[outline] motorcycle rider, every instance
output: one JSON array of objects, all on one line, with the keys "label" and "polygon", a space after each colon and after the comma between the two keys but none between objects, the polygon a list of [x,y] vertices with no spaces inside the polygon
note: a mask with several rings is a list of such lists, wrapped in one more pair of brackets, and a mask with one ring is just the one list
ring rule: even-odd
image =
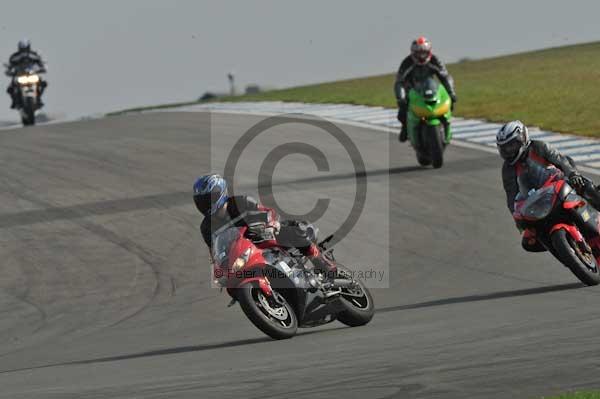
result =
[{"label": "motorcycle rider", "polygon": [[446,89],[452,101],[452,108],[457,100],[453,80],[443,63],[432,52],[432,46],[429,40],[422,36],[413,41],[410,48],[410,55],[405,58],[400,65],[396,77],[394,88],[396,98],[399,109],[397,118],[402,125],[399,137],[400,142],[405,142],[407,139],[407,127],[408,93],[417,83],[423,81],[432,76],[436,76]]},{"label": "motorcycle rider", "polygon": [[[518,195],[526,198],[530,189],[539,189],[550,177],[566,177],[570,185],[574,187],[595,209],[600,209],[600,195],[591,181],[585,178],[578,172],[572,159],[561,154],[543,141],[530,139],[527,127],[520,121],[516,120],[505,124],[499,130],[496,136],[497,147],[500,155],[504,160],[502,171],[503,186],[506,193],[507,208],[513,213],[515,205],[515,199]],[[523,234],[522,245],[526,251],[535,252],[545,251],[545,247],[526,229]],[[517,227],[521,231],[521,226],[517,223]]]},{"label": "motorcycle rider", "polygon": [[[27,39],[23,39],[18,42],[18,51],[12,54],[7,65],[6,75],[14,78],[17,72],[29,66],[37,66],[40,68],[40,72],[45,72],[45,67],[41,57],[37,52],[31,50],[31,42]],[[10,108],[14,109],[17,105],[16,90],[14,79],[11,79],[11,82],[6,91],[10,95],[12,103]],[[43,80],[40,80],[39,91],[39,98],[40,107],[44,105],[41,100],[41,96],[47,86],[47,82]]]},{"label": "motorcycle rider", "polygon": [[216,173],[199,177],[193,187],[193,199],[198,210],[204,217],[200,229],[207,247],[212,248],[212,237],[215,232],[226,224],[231,223],[236,226],[249,226],[245,236],[255,242],[260,242],[270,240],[276,240],[277,244],[289,248],[298,248],[302,255],[307,256],[312,262],[316,271],[324,274],[327,279],[332,279],[336,271],[335,265],[324,256],[315,243],[316,237],[316,228],[307,222],[299,221],[284,221],[280,223],[275,211],[260,204],[253,198],[249,196],[228,196],[228,184],[225,179]]}]

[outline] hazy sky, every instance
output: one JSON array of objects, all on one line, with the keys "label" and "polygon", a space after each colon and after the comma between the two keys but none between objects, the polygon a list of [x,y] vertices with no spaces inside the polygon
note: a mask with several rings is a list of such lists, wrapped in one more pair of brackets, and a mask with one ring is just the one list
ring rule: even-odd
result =
[{"label": "hazy sky", "polygon": [[[572,43],[600,40],[599,3],[590,0],[580,1],[475,0],[417,1],[390,0],[380,1],[322,0],[281,1],[89,0],[48,0],[10,1],[3,1],[0,23],[0,56],[6,60],[21,37],[29,38],[48,63],[47,112],[76,116],[116,110],[126,107],[195,99],[206,90],[227,91],[226,73],[234,71],[240,89],[249,83],[279,87],[390,72],[395,70],[402,57],[406,55],[412,38],[423,33],[431,39],[436,53],[448,62],[464,57],[476,58]],[[8,95],[0,94],[0,120],[16,119],[16,112],[9,110]]]}]

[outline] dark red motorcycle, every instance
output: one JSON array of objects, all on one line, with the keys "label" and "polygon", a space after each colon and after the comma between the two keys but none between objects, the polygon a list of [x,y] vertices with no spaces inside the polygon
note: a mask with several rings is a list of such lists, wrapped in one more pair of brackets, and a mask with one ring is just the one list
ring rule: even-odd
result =
[{"label": "dark red motorcycle", "polygon": [[[359,326],[367,324],[372,318],[375,311],[372,296],[362,281],[354,279],[351,272],[338,263],[336,275],[331,278],[327,278],[307,264],[307,259],[297,249],[283,248],[278,246],[275,240],[269,240],[258,243],[252,241],[246,237],[248,227],[225,226],[214,234],[212,255],[214,263],[213,274],[217,283],[222,287],[226,287],[232,299],[231,305],[238,301],[242,310],[254,325],[273,339],[285,339],[294,336],[298,327],[314,327],[337,320],[349,326]],[[318,245],[328,259],[334,262],[333,249],[325,247],[333,236],[329,236]]]},{"label": "dark red motorcycle", "polygon": [[542,187],[536,190],[531,189],[525,199],[519,195],[515,203],[514,219],[525,229],[525,237],[533,241],[537,240],[586,285],[596,285],[600,283],[600,220],[598,211],[590,205],[586,199],[577,193],[575,189],[561,176],[553,176],[546,181]]}]

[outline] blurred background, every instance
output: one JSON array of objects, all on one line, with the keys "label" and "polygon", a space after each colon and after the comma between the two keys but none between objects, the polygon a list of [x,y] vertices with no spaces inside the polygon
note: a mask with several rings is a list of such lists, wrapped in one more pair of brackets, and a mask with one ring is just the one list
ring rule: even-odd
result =
[{"label": "blurred background", "polygon": [[[45,94],[46,113],[60,117],[80,117],[131,107],[197,99],[205,92],[225,93],[230,91],[228,74],[233,75],[236,91],[240,93],[249,85],[274,88],[392,72],[407,53],[411,39],[422,34],[427,35],[433,43],[435,53],[448,63],[469,57],[473,59],[534,49],[597,40],[600,36],[600,26],[596,23],[600,4],[587,1],[517,1],[487,2],[462,0],[421,2],[390,0],[372,2],[341,0],[320,1],[308,0],[302,2],[257,0],[251,2],[130,0],[126,1],[32,0],[27,2],[4,2],[0,29],[0,57],[5,63],[21,38],[28,38],[47,63],[49,88]],[[18,113],[9,109],[9,97],[4,92],[0,97],[0,121],[18,120]],[[3,91],[10,81],[5,77]]]}]

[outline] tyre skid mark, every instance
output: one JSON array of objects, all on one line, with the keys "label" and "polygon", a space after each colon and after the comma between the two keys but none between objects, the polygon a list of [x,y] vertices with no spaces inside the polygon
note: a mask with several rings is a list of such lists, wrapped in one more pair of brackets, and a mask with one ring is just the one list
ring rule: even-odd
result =
[{"label": "tyre skid mark", "polygon": [[[157,298],[166,286],[162,281],[164,273],[160,272],[160,265],[165,263],[164,259],[157,259],[157,256],[131,240],[120,236],[112,231],[98,224],[84,220],[88,215],[82,213],[76,209],[63,209],[62,210],[69,220],[76,225],[93,234],[109,242],[134,255],[144,264],[149,267],[155,280],[155,284],[153,288],[152,293],[144,304],[133,312],[119,319],[104,328],[109,328],[117,325],[138,315],[148,308]],[[43,200],[32,194],[27,194],[27,192],[35,192],[30,188],[25,186],[21,180],[16,180],[20,186],[20,190],[14,193],[21,198],[26,200],[39,207],[55,209],[57,205]],[[65,181],[74,182],[61,176],[55,175],[52,177]],[[28,167],[35,171],[30,164]],[[171,291],[171,285],[167,286]],[[77,184],[82,184],[78,180]]]}]

